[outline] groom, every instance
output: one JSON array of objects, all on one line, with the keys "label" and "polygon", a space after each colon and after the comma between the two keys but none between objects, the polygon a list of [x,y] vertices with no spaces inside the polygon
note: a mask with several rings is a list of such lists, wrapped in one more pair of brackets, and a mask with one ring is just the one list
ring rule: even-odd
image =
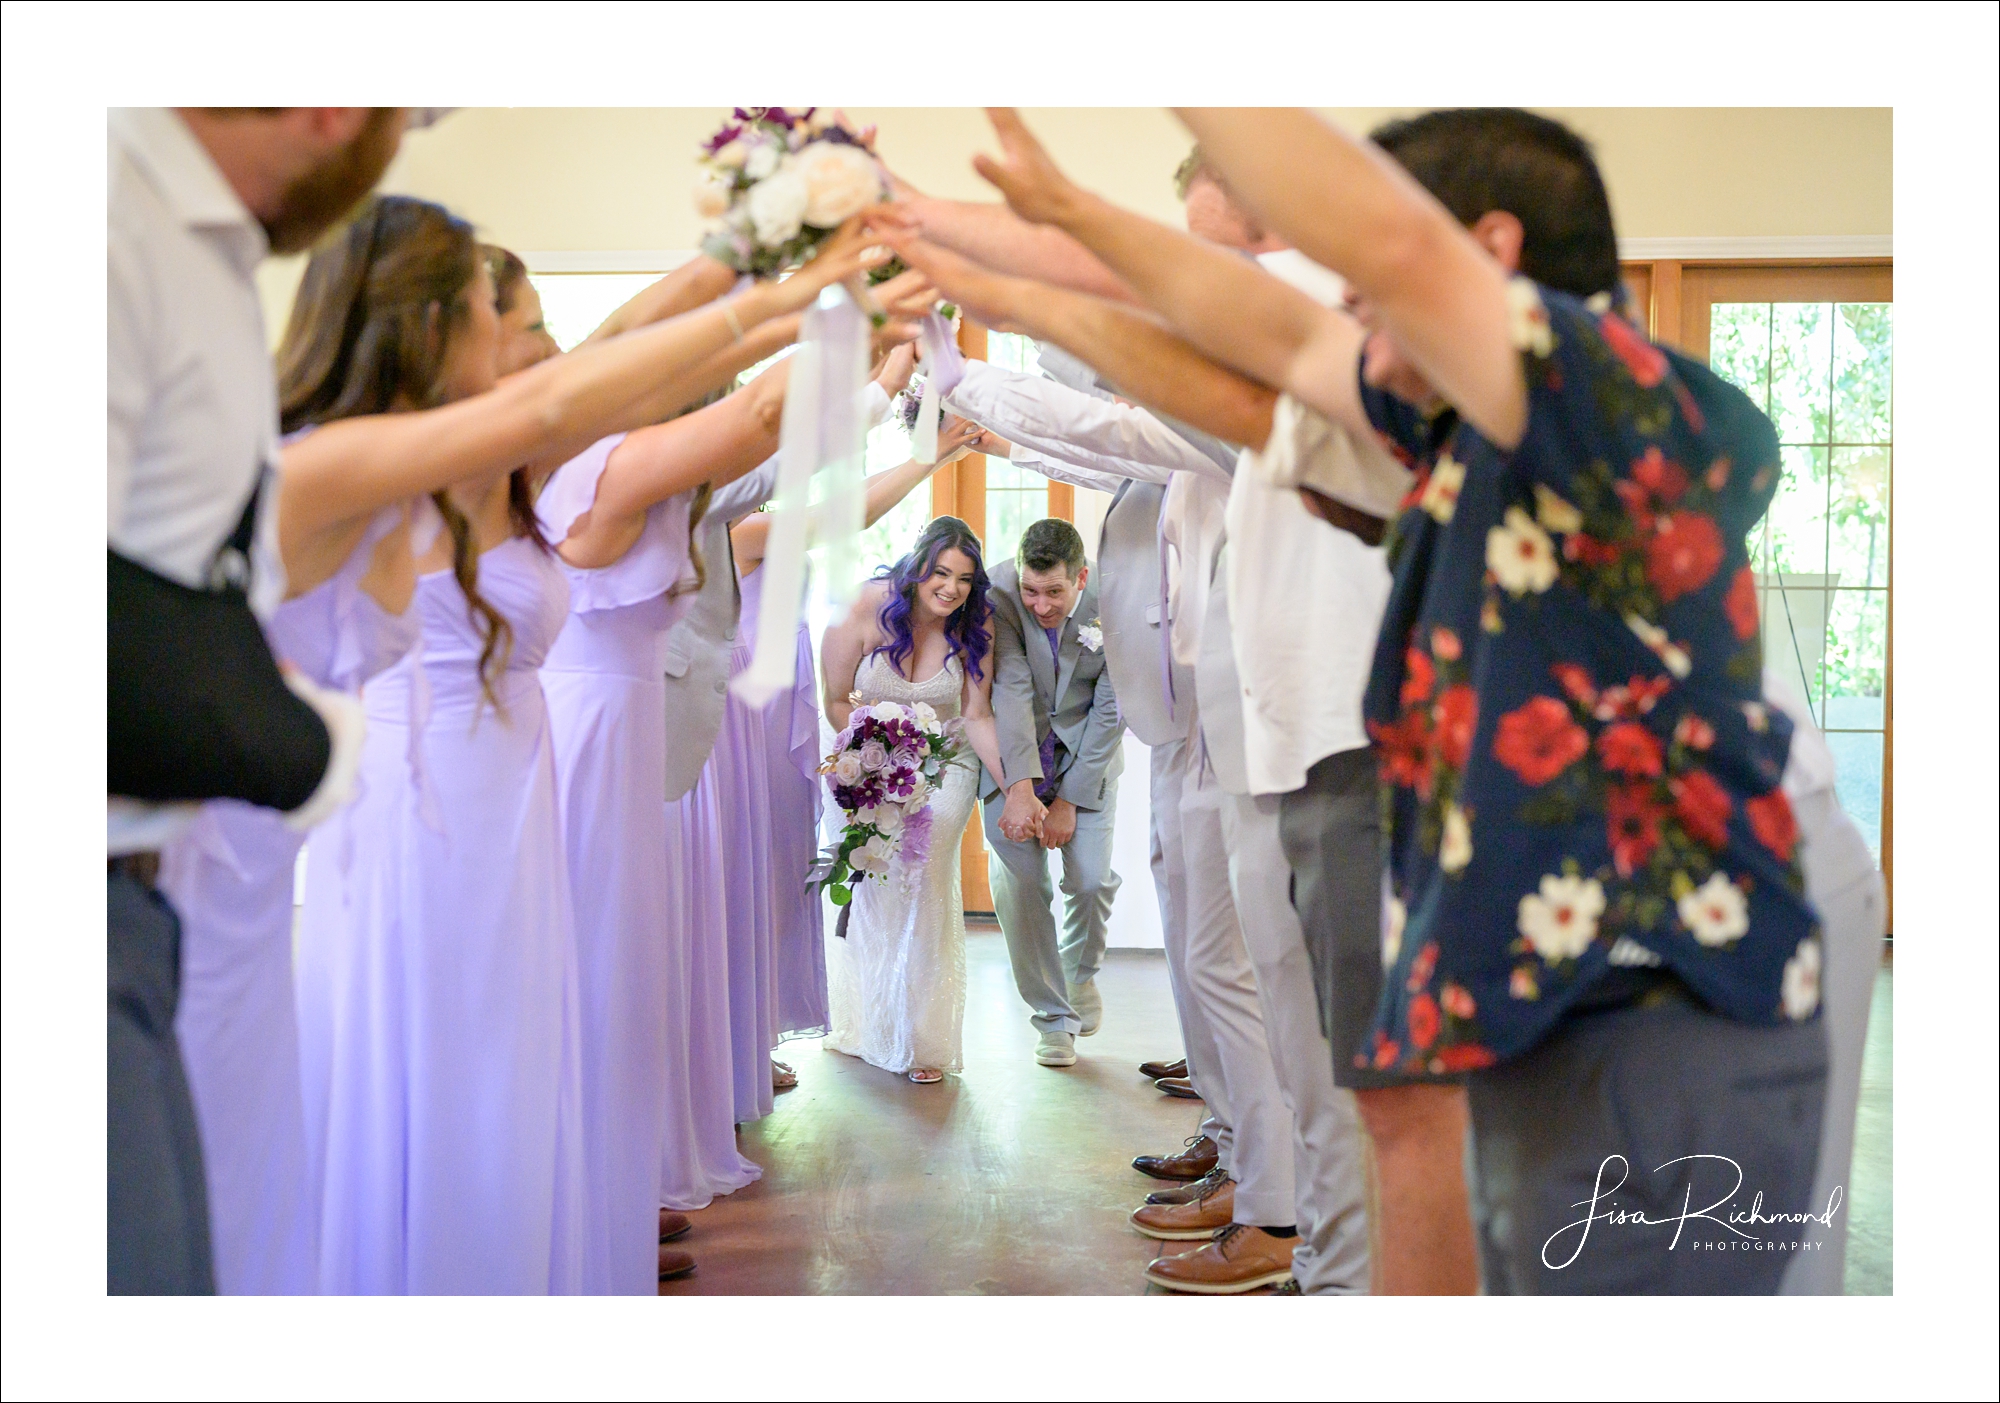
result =
[{"label": "groom", "polygon": [[[1075,1036],[1095,1033],[1102,1021],[1102,1000],[1093,983],[1105,949],[1107,917],[1120,880],[1110,867],[1123,724],[1105,662],[1096,588],[1090,583],[1082,538],[1070,522],[1047,518],[1031,525],[1022,537],[1016,561],[998,565],[991,575],[995,670],[992,700],[1005,778],[1004,791],[987,780],[983,815],[989,845],[998,861],[991,874],[996,911],[1009,948],[1016,984],[1041,1035],[1035,1059],[1044,1066],[1067,1067],[1076,1063]],[[1060,850],[1066,909],[1060,942],[1052,912],[1047,850]]]}]

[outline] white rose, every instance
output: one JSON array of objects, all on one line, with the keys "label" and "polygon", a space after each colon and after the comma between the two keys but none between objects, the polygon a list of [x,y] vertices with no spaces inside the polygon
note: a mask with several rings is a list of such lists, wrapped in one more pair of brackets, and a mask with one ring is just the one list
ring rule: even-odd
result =
[{"label": "white rose", "polygon": [[1749,929],[1747,901],[1742,892],[1722,872],[1715,872],[1702,886],[1678,898],[1677,909],[1680,919],[1700,944],[1711,948],[1729,945],[1742,937]]},{"label": "white rose", "polygon": [[1387,901],[1384,915],[1382,945],[1383,965],[1385,969],[1392,968],[1399,957],[1401,941],[1407,918],[1406,907],[1402,901],[1392,896]]},{"label": "white rose", "polygon": [[710,172],[696,185],[694,203],[697,214],[704,219],[716,219],[727,213],[731,203],[732,181],[718,172]]},{"label": "white rose", "polygon": [[1439,457],[1427,481],[1425,488],[1419,499],[1418,505],[1442,525],[1452,520],[1465,477],[1465,466],[1447,453]]},{"label": "white rose", "polygon": [[751,188],[746,204],[758,240],[768,246],[781,245],[799,233],[808,202],[808,193],[804,182],[791,171],[780,171],[762,180]]},{"label": "white rose", "polygon": [[939,719],[935,708],[924,702],[917,702],[913,709],[916,720],[923,730],[935,734],[939,729]]},{"label": "white rose", "polygon": [[1515,596],[1547,591],[1557,579],[1559,568],[1549,536],[1520,507],[1508,507],[1501,525],[1489,529],[1485,561],[1502,587]]},{"label": "white rose", "polygon": [[884,186],[875,160],[858,147],[833,142],[814,142],[804,147],[788,164],[788,169],[802,178],[809,197],[804,213],[805,222],[817,228],[833,228],[881,199]]},{"label": "white rose", "polygon": [[744,172],[752,181],[760,181],[772,175],[778,168],[782,153],[776,145],[768,141],[761,141],[750,149],[743,161]]},{"label": "white rose", "polygon": [[1594,879],[1549,874],[1541,879],[1539,892],[1525,895],[1519,900],[1517,928],[1546,964],[1579,957],[1593,942],[1606,901],[1601,883]]},{"label": "white rose", "polygon": [[1809,938],[1800,943],[1793,958],[1786,964],[1782,981],[1782,1008],[1787,1017],[1799,1022],[1809,1018],[1819,1007],[1821,992],[1822,951],[1819,941]]},{"label": "white rose", "polygon": [[834,765],[834,774],[839,783],[850,786],[858,782],[862,775],[863,769],[858,755],[852,751],[844,751],[836,759]]},{"label": "white rose", "polygon": [[711,158],[718,165],[733,169],[742,169],[745,164],[751,148],[739,137],[731,141],[717,151]]},{"label": "white rose", "polygon": [[1441,870],[1449,874],[1462,871],[1470,861],[1473,853],[1469,824],[1465,811],[1454,802],[1445,813],[1438,860]]}]

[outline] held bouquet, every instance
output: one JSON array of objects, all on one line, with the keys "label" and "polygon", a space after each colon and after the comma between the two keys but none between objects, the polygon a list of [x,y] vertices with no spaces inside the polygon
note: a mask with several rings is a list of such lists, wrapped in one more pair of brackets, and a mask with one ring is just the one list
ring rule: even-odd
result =
[{"label": "held bouquet", "polygon": [[960,722],[943,722],[930,705],[883,702],[857,708],[822,767],[834,800],[849,817],[840,838],[816,863],[808,884],[825,888],[835,905],[846,906],[860,882],[871,876],[886,880],[893,866],[907,878],[929,857],[931,838],[930,801],[948,766],[963,749]]},{"label": "held bouquet", "polygon": [[767,279],[809,260],[844,221],[888,197],[887,185],[879,165],[855,133],[838,123],[830,109],[738,108],[704,146],[703,177],[694,195],[697,213],[721,223],[703,242],[703,252],[741,273]]}]

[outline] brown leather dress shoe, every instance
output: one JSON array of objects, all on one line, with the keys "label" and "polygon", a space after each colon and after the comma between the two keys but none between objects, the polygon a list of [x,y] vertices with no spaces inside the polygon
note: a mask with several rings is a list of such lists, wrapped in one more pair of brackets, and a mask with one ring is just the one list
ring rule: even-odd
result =
[{"label": "brown leather dress shoe", "polygon": [[1166,1156],[1140,1155],[1132,1161],[1133,1167],[1140,1172],[1154,1178],[1183,1181],[1198,1180],[1216,1166],[1219,1151],[1216,1143],[1204,1135],[1199,1134],[1184,1141],[1187,1147],[1183,1152]]},{"label": "brown leather dress shoe", "polygon": [[1146,1236],[1165,1241],[1193,1241],[1209,1239],[1232,1223],[1235,1181],[1224,1178],[1199,1197],[1184,1204],[1145,1204],[1130,1214],[1130,1221],[1137,1230]]},{"label": "brown leather dress shoe", "polygon": [[1146,1281],[1172,1291],[1199,1294],[1242,1294],[1291,1280],[1292,1255],[1296,1238],[1276,1238],[1254,1226],[1231,1224],[1207,1244],[1190,1252],[1157,1258],[1146,1270]]},{"label": "brown leather dress shoe", "polygon": [[1155,1081],[1155,1088],[1168,1095],[1184,1099],[1203,1099],[1187,1077],[1164,1077]]},{"label": "brown leather dress shoe", "polygon": [[1183,1204],[1192,1202],[1210,1192],[1221,1183],[1228,1179],[1228,1175],[1218,1166],[1199,1179],[1173,1187],[1150,1192],[1145,1201],[1149,1204]]},{"label": "brown leather dress shoe", "polygon": [[1150,1080],[1157,1080],[1163,1077],[1184,1077],[1188,1075],[1188,1066],[1185,1058],[1169,1061],[1158,1060],[1141,1063],[1139,1069],[1141,1074]]},{"label": "brown leather dress shoe", "polygon": [[692,1221],[686,1214],[661,1207],[659,1211],[659,1242],[665,1242],[675,1240],[685,1235],[691,1230]]},{"label": "brown leather dress shoe", "polygon": [[692,1274],[696,1268],[695,1259],[687,1252],[661,1244],[658,1250],[659,1280],[677,1279]]}]

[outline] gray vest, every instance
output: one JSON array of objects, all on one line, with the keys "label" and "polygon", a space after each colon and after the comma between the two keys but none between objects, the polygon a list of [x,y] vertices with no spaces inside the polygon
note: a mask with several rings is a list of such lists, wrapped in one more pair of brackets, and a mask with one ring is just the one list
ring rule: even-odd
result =
[{"label": "gray vest", "polygon": [[1188,710],[1194,698],[1193,679],[1180,664],[1172,664],[1172,684],[1178,705],[1171,705],[1167,690],[1168,650],[1162,608],[1159,518],[1166,490],[1165,485],[1128,481],[1120,487],[1104,519],[1093,580],[1098,588],[1105,654],[1125,724],[1139,740],[1150,746],[1169,743],[1186,736]]}]

